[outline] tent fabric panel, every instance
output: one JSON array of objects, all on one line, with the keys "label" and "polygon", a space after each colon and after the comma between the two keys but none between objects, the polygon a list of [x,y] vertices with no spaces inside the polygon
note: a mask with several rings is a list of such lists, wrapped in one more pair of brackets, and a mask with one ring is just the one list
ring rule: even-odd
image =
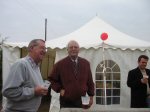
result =
[{"label": "tent fabric panel", "polygon": [[[3,68],[2,73],[3,85],[5,81],[8,76],[8,74],[10,70],[11,65],[18,59],[20,58],[20,49],[19,48],[15,48],[2,46],[3,54],[3,59],[2,66],[3,66],[2,70]],[[3,99],[2,104],[4,108],[6,103],[6,99],[4,96]]]}]

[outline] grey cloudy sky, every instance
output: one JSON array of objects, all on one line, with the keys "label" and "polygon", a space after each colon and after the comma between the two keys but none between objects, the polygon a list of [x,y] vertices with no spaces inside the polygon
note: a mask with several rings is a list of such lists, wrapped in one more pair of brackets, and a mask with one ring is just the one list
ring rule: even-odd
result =
[{"label": "grey cloudy sky", "polygon": [[48,21],[47,28],[47,40],[53,39],[58,37],[63,36],[76,30],[93,18],[97,15],[103,20],[109,24],[116,28],[122,32],[126,33],[131,36],[145,40],[150,42],[150,0],[0,0],[0,32],[1,38],[8,37],[7,41],[19,42],[20,41],[29,41],[35,38],[45,38],[45,25],[44,27],[46,17]]}]

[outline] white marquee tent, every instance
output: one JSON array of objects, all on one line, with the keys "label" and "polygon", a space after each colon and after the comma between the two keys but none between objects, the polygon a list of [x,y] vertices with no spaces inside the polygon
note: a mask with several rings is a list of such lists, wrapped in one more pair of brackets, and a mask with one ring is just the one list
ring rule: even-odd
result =
[{"label": "white marquee tent", "polygon": [[[121,83],[120,104],[116,105],[107,105],[110,106],[128,108],[130,107],[130,90],[127,86],[126,83],[128,72],[129,70],[134,68],[137,67],[137,59],[139,55],[144,54],[150,56],[150,42],[147,42],[130,36],[121,32],[110,25],[100,19],[100,18],[96,17],[90,21],[86,24],[77,30],[69,34],[59,38],[50,41],[46,44],[51,46],[51,48],[60,48],[58,49],[57,50],[56,57],[56,61],[60,60],[61,59],[65,56],[67,55],[66,50],[65,48],[69,40],[77,40],[79,43],[81,48],[80,55],[80,56],[84,57],[90,61],[94,81],[96,84],[96,69],[97,67],[103,60],[105,58],[105,60],[113,60],[120,67]],[[105,50],[103,53],[102,46],[103,41],[100,39],[100,35],[104,32],[108,33],[108,38],[105,42],[104,46]],[[101,106],[96,104],[96,99],[95,97],[94,107],[99,106]],[[103,57],[104,54],[104,58]]]},{"label": "white marquee tent", "polygon": [[[130,36],[119,31],[110,25],[106,23],[99,18],[95,17],[90,21],[86,24],[77,30],[69,34],[62,37],[51,40],[46,42],[46,46],[48,47],[56,50],[56,58],[55,62],[61,59],[67,55],[66,49],[65,49],[68,42],[68,41],[72,40],[76,40],[79,44],[81,48],[80,53],[79,55],[87,59],[91,64],[91,68],[94,82],[96,83],[96,69],[97,67],[103,60],[105,58],[105,60],[111,60],[117,64],[119,66],[120,70],[120,103],[118,104],[107,105],[110,106],[116,107],[129,108],[130,106],[130,90],[127,86],[126,84],[127,76],[129,70],[135,68],[137,65],[137,59],[139,55],[144,54],[150,56],[150,42],[147,42]],[[20,48],[27,46],[28,43],[22,43],[24,42],[20,43],[4,43],[3,50],[3,80],[4,82],[6,78],[10,67],[13,62],[20,57]],[[103,47],[106,49],[103,53],[102,45],[103,41],[100,39],[100,35],[104,32],[108,33],[108,38],[104,43],[105,43]],[[96,98],[94,98],[94,103],[93,107],[100,106],[104,106],[102,105],[96,104]],[[148,66],[149,68],[149,63]],[[104,54],[104,58],[103,57]]]}]

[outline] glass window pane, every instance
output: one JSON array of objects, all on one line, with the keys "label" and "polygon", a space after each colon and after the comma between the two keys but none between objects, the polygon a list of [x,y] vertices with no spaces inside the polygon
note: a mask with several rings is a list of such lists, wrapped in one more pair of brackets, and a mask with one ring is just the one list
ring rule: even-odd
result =
[{"label": "glass window pane", "polygon": [[120,97],[113,97],[113,104],[120,104]]},{"label": "glass window pane", "polygon": [[110,81],[106,81],[106,87],[108,88],[112,88],[112,82]]},{"label": "glass window pane", "polygon": [[96,73],[96,80],[103,80],[103,76],[102,73]]},{"label": "glass window pane", "polygon": [[120,81],[113,81],[113,88],[120,88]]},{"label": "glass window pane", "polygon": [[111,96],[112,94],[112,90],[111,89],[107,89],[106,92],[107,96]]},{"label": "glass window pane", "polygon": [[113,96],[120,96],[120,89],[113,89]]},{"label": "glass window pane", "polygon": [[108,68],[106,68],[106,72],[109,72],[110,74],[111,70],[108,66]]},{"label": "glass window pane", "polygon": [[112,77],[111,73],[107,73],[106,71],[106,80],[112,80],[111,75]]},{"label": "glass window pane", "polygon": [[112,101],[111,102],[111,97],[107,97],[107,105],[110,105]]},{"label": "glass window pane", "polygon": [[113,80],[120,80],[120,73],[113,73]]},{"label": "glass window pane", "polygon": [[118,65],[116,63],[116,65],[112,67],[112,71],[115,72],[121,71],[120,70],[120,69]]},{"label": "glass window pane", "polygon": [[104,90],[102,89],[97,89],[96,92],[96,96],[104,96]]},{"label": "glass window pane", "polygon": [[101,101],[102,100],[98,97],[96,97],[96,104],[102,104]]},{"label": "glass window pane", "polygon": [[96,88],[103,88],[103,83],[104,85],[103,81],[96,81]]},{"label": "glass window pane", "polygon": [[96,104],[99,104],[104,105],[104,100],[105,102],[104,98],[100,97],[96,97]]},{"label": "glass window pane", "polygon": [[103,70],[103,66],[102,68],[101,64],[99,64],[96,69],[96,71],[102,72]]},{"label": "glass window pane", "polygon": [[112,61],[110,60],[105,60],[106,67],[112,67],[116,64]]}]

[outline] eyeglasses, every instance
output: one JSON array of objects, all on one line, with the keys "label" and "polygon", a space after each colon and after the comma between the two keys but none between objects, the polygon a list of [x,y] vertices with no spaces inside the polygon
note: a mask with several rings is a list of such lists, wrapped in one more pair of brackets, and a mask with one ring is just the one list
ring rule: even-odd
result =
[{"label": "eyeglasses", "polygon": [[36,46],[34,47],[38,47],[38,49],[42,50],[47,52],[48,49],[44,46]]}]

